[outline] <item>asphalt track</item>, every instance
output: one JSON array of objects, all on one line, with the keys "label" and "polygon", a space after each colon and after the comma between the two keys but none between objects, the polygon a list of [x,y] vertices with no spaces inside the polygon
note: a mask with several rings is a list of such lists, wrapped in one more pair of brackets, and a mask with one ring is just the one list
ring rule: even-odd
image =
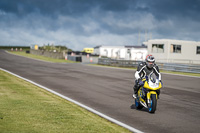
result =
[{"label": "asphalt track", "polygon": [[21,76],[26,78],[51,89],[66,96],[90,107],[115,119],[135,128],[144,132],[155,133],[165,133],[174,132],[178,133],[193,132],[200,132],[199,122],[200,124],[200,78],[165,74],[162,74],[162,80],[164,84],[164,88],[162,88],[160,98],[158,101],[157,109],[155,114],[150,114],[146,109],[136,110],[132,98],[132,87],[134,83],[134,70],[118,69],[102,67],[90,66],[78,63],[72,64],[50,63],[26,58],[9,54],[4,51],[0,50],[0,67]]}]

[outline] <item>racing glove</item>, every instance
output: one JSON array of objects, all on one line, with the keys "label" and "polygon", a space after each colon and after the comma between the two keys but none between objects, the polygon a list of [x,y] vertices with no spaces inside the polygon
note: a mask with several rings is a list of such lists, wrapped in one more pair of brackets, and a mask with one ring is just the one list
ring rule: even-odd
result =
[{"label": "racing glove", "polygon": [[161,85],[163,86],[163,82],[160,80]]},{"label": "racing glove", "polygon": [[141,87],[142,85],[143,87],[144,83],[141,78],[140,80],[139,78],[138,83]]}]

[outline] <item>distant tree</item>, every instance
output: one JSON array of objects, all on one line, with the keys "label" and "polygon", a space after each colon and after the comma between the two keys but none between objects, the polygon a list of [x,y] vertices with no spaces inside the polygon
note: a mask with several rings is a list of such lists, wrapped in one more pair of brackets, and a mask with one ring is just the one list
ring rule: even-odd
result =
[{"label": "distant tree", "polygon": [[72,50],[67,48],[66,46],[58,45],[54,46],[53,44],[51,45],[48,44],[47,46],[43,45],[44,46],[40,47],[41,50],[52,51],[56,50],[56,51],[60,52],[65,51],[72,51]]}]

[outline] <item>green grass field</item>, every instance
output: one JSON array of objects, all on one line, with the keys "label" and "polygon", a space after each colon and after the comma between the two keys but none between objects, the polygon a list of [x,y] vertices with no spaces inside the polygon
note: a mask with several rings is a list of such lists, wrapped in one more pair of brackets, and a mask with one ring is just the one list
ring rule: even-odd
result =
[{"label": "green grass field", "polygon": [[102,118],[76,105],[40,88],[25,81],[0,70],[0,132],[5,133],[25,133],[38,132],[36,133],[45,132],[67,132],[71,133],[88,132],[111,132],[109,133],[118,132],[120,133],[125,132],[129,132],[129,131]]},{"label": "green grass field", "polygon": [[25,53],[25,51],[20,52],[18,51],[19,52],[13,51],[8,51],[8,52],[13,54],[27,57],[35,59],[39,59],[40,60],[52,62],[57,63],[77,63],[74,61],[67,60],[61,59],[56,59],[48,57],[37,55],[29,54]]}]

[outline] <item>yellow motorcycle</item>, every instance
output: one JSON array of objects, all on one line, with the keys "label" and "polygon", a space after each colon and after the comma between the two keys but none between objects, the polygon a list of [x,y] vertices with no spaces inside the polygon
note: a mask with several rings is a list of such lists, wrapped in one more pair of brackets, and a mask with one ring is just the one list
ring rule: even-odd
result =
[{"label": "yellow motorcycle", "polygon": [[149,77],[147,76],[142,80],[144,84],[140,87],[138,91],[137,98],[135,100],[135,105],[137,109],[142,109],[143,107],[148,108],[149,113],[155,113],[157,105],[157,101],[160,90],[162,88],[162,84],[155,75],[150,75]]}]

